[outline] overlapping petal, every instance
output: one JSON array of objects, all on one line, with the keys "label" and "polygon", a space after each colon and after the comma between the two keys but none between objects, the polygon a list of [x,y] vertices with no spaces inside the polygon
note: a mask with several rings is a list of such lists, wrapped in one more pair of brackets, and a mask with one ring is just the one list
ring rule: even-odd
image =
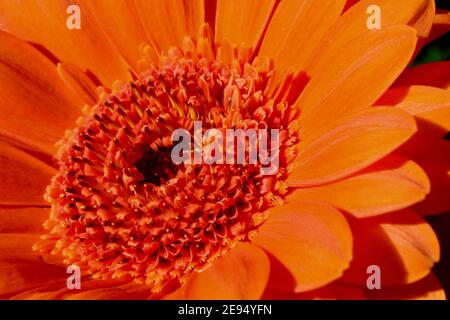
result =
[{"label": "overlapping petal", "polygon": [[43,55],[30,45],[6,33],[0,32],[0,40],[2,44],[0,48],[0,108],[2,115],[0,119],[0,137],[13,141],[28,148],[51,154],[55,151],[54,145],[63,135],[66,130],[74,125],[74,121],[79,117],[81,108],[83,104],[83,100],[71,92],[59,78],[54,65]]},{"label": "overlapping petal", "polygon": [[[297,104],[302,113],[301,121],[303,136],[309,137],[319,130],[333,126],[335,122],[348,115],[365,109],[379,99],[400,74],[409,62],[416,45],[416,30],[406,26],[394,26],[362,34],[357,38],[326,50],[324,55],[319,55],[314,61],[315,65],[312,71],[308,71],[307,76],[312,78],[299,98]],[[336,113],[336,106],[340,107]],[[328,61],[333,61],[332,65]]]},{"label": "overlapping petal", "polygon": [[102,82],[106,86],[111,86],[112,82],[118,79],[126,80],[130,78],[128,66],[100,28],[93,14],[86,6],[86,1],[79,0],[70,2],[80,7],[81,29],[70,30],[67,26],[68,14],[66,9],[70,6],[64,1],[25,1],[13,0],[11,1],[1,1],[0,6],[0,29],[35,44],[56,56],[61,61],[77,64],[84,71],[88,70],[94,73]]},{"label": "overlapping petal", "polygon": [[354,242],[353,260],[343,276],[344,281],[357,285],[365,286],[368,277],[367,268],[372,265],[379,266],[381,273],[383,286],[397,286],[415,282],[425,277],[429,274],[434,263],[439,260],[440,253],[439,242],[431,226],[418,214],[410,209],[406,209],[399,212],[368,219],[352,220],[350,224],[353,232]]},{"label": "overlapping petal", "polygon": [[215,35],[216,42],[220,43],[227,40],[232,46],[238,46],[244,44],[256,49],[256,48],[276,6],[276,0],[250,0],[238,1],[217,0]]},{"label": "overlapping petal", "polygon": [[313,186],[331,182],[350,175],[367,167],[386,156],[408,140],[416,130],[416,125],[412,117],[399,109],[390,108],[372,108],[343,120],[330,130],[312,138],[308,137],[301,141],[298,148],[299,154],[295,161],[294,168],[287,181],[291,187],[302,187]]},{"label": "overlapping petal", "polygon": [[[341,0],[322,1],[304,0],[298,1],[282,1],[277,8],[265,34],[259,54],[262,57],[271,57],[276,62],[278,72],[283,72],[288,69],[297,72],[304,69],[305,63],[311,56],[313,51],[339,16],[343,8],[345,1]],[[302,29],[302,33],[297,31]]]},{"label": "overlapping petal", "polygon": [[0,185],[0,205],[32,206],[47,206],[47,202],[43,198],[44,191],[53,174],[55,173],[55,169],[42,162],[30,155],[10,145],[0,142],[0,174],[2,178]]},{"label": "overlapping petal", "polygon": [[427,176],[421,167],[412,161],[409,161],[401,157],[391,156],[358,174],[340,181],[322,186],[311,188],[305,188],[295,191],[296,198],[308,201],[323,201],[331,204],[353,215],[358,218],[365,218],[402,209],[421,201],[425,199],[430,190],[430,184]]},{"label": "overlapping petal", "polygon": [[188,299],[201,300],[206,299],[217,300],[259,299],[263,293],[268,280],[270,267],[269,260],[265,253],[260,249],[249,244],[241,243],[226,256],[216,261],[207,269],[198,273],[194,273],[190,279],[179,289],[165,298],[168,299]]},{"label": "overlapping petal", "polygon": [[315,289],[327,284],[340,277],[349,264],[352,257],[352,238],[350,229],[344,216],[337,210],[325,204],[301,202],[295,199],[295,193],[289,201],[284,205],[270,210],[270,219],[260,228],[259,233],[254,240],[255,244],[271,254],[271,276],[269,282],[269,288],[278,291],[304,292]]}]

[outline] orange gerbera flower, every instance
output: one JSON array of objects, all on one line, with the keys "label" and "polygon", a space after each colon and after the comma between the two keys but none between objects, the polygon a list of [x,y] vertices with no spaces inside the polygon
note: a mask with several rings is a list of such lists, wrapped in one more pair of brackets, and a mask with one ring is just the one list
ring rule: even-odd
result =
[{"label": "orange gerbera flower", "polygon": [[[0,1],[0,297],[22,299],[110,299],[159,298],[214,299],[411,298],[442,299],[445,295],[430,270],[439,259],[439,241],[422,216],[450,211],[449,197],[450,142],[443,138],[450,129],[450,65],[447,61],[405,69],[423,44],[449,30],[450,14],[436,11],[433,0],[292,1],[282,0],[173,0],[73,1],[81,10],[81,30],[67,29],[66,1]],[[260,175],[261,165],[174,164],[170,159],[172,130],[180,127],[192,131],[194,121],[202,121],[204,128],[267,128],[280,130],[279,171],[273,176]],[[83,276],[80,290],[66,288],[66,266],[79,265]],[[367,7],[372,4],[381,7],[382,29],[367,30]],[[376,265],[381,271],[381,290],[367,289],[368,267]]]}]

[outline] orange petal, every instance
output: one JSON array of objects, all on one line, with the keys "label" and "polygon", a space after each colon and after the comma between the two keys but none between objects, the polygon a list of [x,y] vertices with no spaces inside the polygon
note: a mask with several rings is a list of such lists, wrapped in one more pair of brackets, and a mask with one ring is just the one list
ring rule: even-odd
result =
[{"label": "orange petal", "polygon": [[[2,14],[0,18],[0,29],[45,48],[55,55],[59,60],[75,64],[84,70],[90,70],[107,86],[111,85],[113,81],[119,79],[123,80],[130,79],[127,65],[107,39],[97,24],[95,18],[87,7],[85,1],[75,0],[70,3],[63,1],[28,1],[12,0],[0,2],[0,10]],[[70,30],[66,24],[71,14],[65,13],[70,4],[77,4],[80,8],[81,30]]]},{"label": "orange petal", "polygon": [[43,198],[44,191],[46,187],[50,182],[52,176],[56,171],[47,165],[26,153],[4,143],[0,143],[0,175],[1,179],[0,186],[0,205],[24,205],[31,206],[48,205]]},{"label": "orange petal", "polygon": [[[68,290],[64,290],[66,291],[62,298],[66,300],[141,300],[146,299],[150,296],[151,292],[150,287],[143,285],[139,285],[132,282],[128,282],[128,283],[116,286],[107,286],[106,287],[104,283],[101,288],[89,290],[84,290],[81,292],[71,292]],[[99,284],[101,285],[101,281]]]},{"label": "orange petal", "polygon": [[271,291],[269,290],[265,293],[262,299],[269,300],[366,300],[367,297],[363,289],[359,287],[336,283],[331,284],[326,286],[318,289],[302,293],[291,293]]},{"label": "orange petal", "polygon": [[398,109],[390,108],[371,108],[343,120],[333,129],[317,137],[306,137],[299,145],[299,153],[296,160],[295,167],[288,179],[288,183],[293,187],[305,187],[328,183],[352,174],[370,165],[383,158],[405,142],[414,134],[416,127],[414,120],[410,115]]},{"label": "orange petal", "polygon": [[215,40],[219,43],[226,39],[232,46],[237,46],[244,44],[255,49],[263,33],[275,6],[276,0],[245,0],[239,1],[217,0]]},{"label": "orange petal", "polygon": [[0,90],[0,136],[34,149],[52,154],[55,150],[54,143],[62,137],[66,129],[73,127],[81,109],[83,102],[79,97],[75,97],[58,77],[55,66],[44,56],[29,44],[0,31]]},{"label": "orange petal", "polygon": [[60,286],[58,285],[56,286],[48,286],[40,287],[24,291],[9,297],[10,300],[57,300],[60,295]]},{"label": "orange petal", "polygon": [[[147,35],[141,22],[136,8],[133,1],[122,1],[99,0],[85,2],[92,12],[101,28],[108,36],[110,40],[128,63],[134,70],[138,70],[138,61],[142,58],[139,51],[140,45],[149,42]],[[147,19],[153,19],[153,17],[147,17]]]},{"label": "orange petal", "polygon": [[450,92],[443,89],[425,86],[410,86],[408,87],[403,87],[390,89],[385,94],[378,102],[379,104],[386,105],[394,105],[399,108],[418,118],[423,119],[437,125],[450,132]]},{"label": "orange petal", "polygon": [[439,61],[437,62],[432,62],[406,69],[402,74],[397,80],[394,85],[395,87],[415,85],[420,85],[436,87],[446,89],[450,87],[450,61]]},{"label": "orange petal", "polygon": [[[427,37],[432,26],[435,12],[435,7],[434,0],[414,0],[401,2],[389,0],[362,0],[352,6],[348,11],[343,14],[333,26],[333,32],[329,32],[315,52],[312,56],[306,68],[307,74],[313,77],[321,72],[321,66],[327,61],[331,61],[332,53],[343,49],[346,43],[350,43],[355,41],[364,34],[368,32],[367,22],[369,17],[367,11],[370,5],[376,5],[380,8],[382,28],[383,29],[398,25],[409,25],[417,30],[417,35],[422,39]],[[342,51],[347,54],[347,51]]]},{"label": "orange petal", "polygon": [[433,22],[435,7],[433,0],[413,0],[401,3],[390,0],[362,0],[355,4],[343,15],[339,19],[333,27],[333,31],[328,34],[318,48],[316,53],[312,57],[306,68],[308,76],[316,76],[320,71],[320,67],[332,57],[332,53],[337,51],[347,43],[355,40],[368,32],[367,23],[368,15],[367,10],[370,5],[375,5],[379,6],[382,14],[382,29],[398,25],[408,25],[416,29],[418,36],[423,38],[427,37]]},{"label": "orange petal", "polygon": [[295,195],[284,205],[269,210],[269,219],[260,227],[258,235],[254,238],[254,243],[267,251],[272,255],[271,266],[271,277],[269,281],[269,287],[276,291],[289,292],[293,291],[298,292],[313,290],[329,283],[341,276],[343,271],[347,268],[352,257],[352,238],[350,229],[344,216],[337,210],[329,206],[321,204],[300,202],[296,200]]},{"label": "orange petal", "polygon": [[381,287],[401,285],[415,282],[428,275],[434,263],[439,260],[440,251],[438,240],[432,228],[421,216],[408,208],[389,215],[385,215],[378,217],[350,221],[354,238],[354,257],[349,269],[345,271],[343,278],[344,282],[365,286],[368,278],[367,269],[370,265],[376,265],[380,267],[381,273]]},{"label": "orange petal", "polygon": [[[47,285],[27,290],[11,297],[11,299],[16,300],[70,300],[77,299],[81,300],[86,299],[122,299],[126,298],[127,290],[131,286],[126,284],[129,283],[129,279],[125,280],[98,280],[82,279],[81,284],[81,289],[75,289],[71,290],[67,288],[66,283],[60,283],[56,285]],[[133,289],[129,292],[131,298],[140,299],[146,298],[142,296],[136,297],[133,293]],[[111,289],[111,294],[107,297],[103,292]],[[140,287],[137,284],[136,287]],[[148,291],[146,295],[148,297]]]},{"label": "orange petal", "polygon": [[283,72],[290,67],[295,73],[303,69],[306,61],[310,58],[313,51],[339,16],[345,4],[344,0],[321,1],[305,0],[299,0],[297,1],[281,1],[278,6],[268,26],[259,54],[260,57],[269,57],[274,59],[277,70]]},{"label": "orange petal", "polygon": [[397,156],[390,156],[364,171],[350,178],[326,185],[313,188],[299,189],[295,193],[296,198],[308,201],[324,201],[337,207],[349,213],[358,218],[364,218],[382,214],[405,208],[424,199],[430,188],[430,184],[426,174],[421,167],[414,162]]},{"label": "orange petal", "polygon": [[88,75],[83,72],[77,67],[69,63],[59,63],[57,66],[57,71],[61,79],[63,80],[67,87],[73,91],[73,93],[82,98],[83,98],[84,102],[90,105],[94,105],[98,101],[99,97],[95,83],[90,79]]},{"label": "orange petal", "polygon": [[34,262],[44,263],[57,266],[64,267],[65,265],[62,260],[62,257],[49,254],[44,254],[32,249],[40,239],[40,234],[18,233],[0,233],[0,263],[7,262],[13,263],[14,262],[22,263],[29,262]]},{"label": "orange petal", "polygon": [[334,122],[349,114],[366,108],[373,104],[394,81],[408,64],[412,56],[416,43],[416,31],[408,26],[395,26],[365,33],[361,36],[338,47],[330,49],[322,56],[318,56],[316,60],[317,64],[313,72],[307,76],[313,76],[296,103],[302,111],[301,122],[304,136],[308,136],[318,130],[332,126]]},{"label": "orange petal", "polygon": [[171,47],[176,46],[181,47],[184,36],[196,37],[200,27],[204,21],[205,11],[203,0],[194,0],[190,1],[180,0],[169,1],[165,0],[156,0],[152,1],[144,0],[135,0],[135,4],[137,12],[150,40],[153,47],[160,51],[166,51]]},{"label": "orange petal", "polygon": [[445,300],[446,298],[445,293],[436,277],[432,273],[425,278],[421,280],[411,284],[394,287],[383,288],[380,290],[367,290],[367,294],[371,300]]},{"label": "orange petal", "polygon": [[200,273],[195,273],[180,289],[164,298],[167,299],[217,300],[236,300],[259,299],[264,291],[268,280],[270,267],[268,258],[262,250],[252,245],[244,243],[240,243],[237,247],[233,248],[228,255],[214,262],[211,267]]},{"label": "orange petal", "polygon": [[40,262],[42,261],[39,254],[32,249],[33,244],[39,241],[40,235],[36,234],[16,233],[0,233],[0,264],[4,262],[11,262],[18,261],[22,263],[26,261],[31,262]]},{"label": "orange petal", "polygon": [[0,262],[0,277],[2,280],[0,283],[0,295],[12,294],[31,289],[38,286],[50,285],[59,283],[61,287],[66,285],[66,278],[67,276],[64,269],[41,262],[28,262],[30,261],[17,262],[19,261],[11,262],[4,261],[6,262]]},{"label": "orange petal", "polygon": [[42,225],[46,218],[48,218],[50,209],[49,208],[27,207],[0,207],[0,233],[31,233],[42,234],[44,231]]}]

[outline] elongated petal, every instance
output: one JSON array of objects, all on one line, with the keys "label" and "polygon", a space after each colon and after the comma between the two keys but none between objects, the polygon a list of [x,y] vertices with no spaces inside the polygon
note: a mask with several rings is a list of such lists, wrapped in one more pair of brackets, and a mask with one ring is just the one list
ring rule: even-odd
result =
[{"label": "elongated petal", "polygon": [[219,43],[226,39],[232,45],[237,45],[245,44],[255,49],[262,35],[274,9],[276,0],[247,0],[239,1],[217,0],[215,40]]},{"label": "elongated petal", "polygon": [[66,283],[66,274],[64,269],[41,262],[31,262],[27,261],[21,262],[16,261],[12,262],[6,262],[0,262],[0,277],[2,280],[0,283],[0,295],[12,294],[31,289],[38,286],[50,285],[60,283],[62,288]]},{"label": "elongated petal", "polygon": [[[138,13],[133,1],[127,0],[109,1],[111,0],[99,0],[97,1],[87,1],[86,3],[95,17],[101,29],[105,32],[109,39],[114,45],[123,57],[134,70],[138,69],[138,62],[141,58],[139,48],[142,43],[149,43],[149,39],[140,20]],[[153,17],[147,17],[147,19],[153,19]]]},{"label": "elongated petal", "polygon": [[428,121],[441,127],[446,131],[450,131],[450,92],[443,89],[425,86],[409,86],[405,87],[395,88],[388,90],[378,103],[385,105],[389,104],[401,109],[418,118]]},{"label": "elongated petal", "polygon": [[[80,300],[89,299],[124,299],[127,293],[127,290],[129,286],[129,279],[121,280],[122,279],[110,280],[98,280],[82,279],[81,284],[81,288],[76,290],[71,290],[67,288],[66,283],[62,283],[46,285],[27,290],[14,295],[9,299],[16,300],[72,300],[76,299]],[[145,296],[141,296],[137,297],[133,294],[133,290],[130,290],[130,297],[137,299],[145,299]],[[110,295],[106,296],[100,291],[105,291],[110,290]],[[136,287],[140,287],[137,284]]]},{"label": "elongated petal", "polygon": [[92,80],[76,66],[68,63],[61,63],[57,65],[57,72],[60,77],[64,82],[69,89],[73,90],[73,93],[78,96],[83,98],[84,102],[90,105],[94,105],[98,100],[99,98],[96,86]]},{"label": "elongated petal", "polygon": [[55,66],[44,56],[34,48],[28,44],[7,34],[0,32],[0,91],[0,137],[6,138],[27,147],[51,154],[55,151],[54,145],[62,136],[65,130],[72,127],[79,116],[83,101],[73,95],[58,77]]},{"label": "elongated petal", "polygon": [[31,233],[42,234],[44,231],[42,225],[46,218],[48,218],[50,208],[26,207],[0,207],[0,233]]},{"label": "elongated petal", "polygon": [[421,167],[412,161],[399,157],[392,156],[369,168],[363,172],[347,179],[323,186],[312,188],[300,189],[295,192],[295,195],[298,199],[314,201],[325,201],[353,215],[358,218],[364,218],[394,211],[405,208],[424,199],[426,195],[430,190],[430,184],[426,174]]},{"label": "elongated petal", "polygon": [[427,37],[432,26],[435,12],[435,7],[434,0],[413,0],[405,2],[401,2],[393,0],[361,0],[354,4],[348,11],[343,14],[333,26],[333,32],[329,32],[324,39],[307,65],[306,70],[308,75],[313,77],[320,73],[320,66],[326,61],[331,61],[332,53],[340,48],[343,49],[346,43],[354,41],[364,34],[368,32],[368,22],[373,15],[373,11],[368,9],[379,7],[380,11],[381,28],[384,29],[392,26],[403,25],[409,25],[417,30],[417,35],[422,39]]},{"label": "elongated petal", "polygon": [[43,197],[46,186],[48,185],[55,170],[52,168],[26,153],[4,143],[0,143],[0,175],[1,179],[0,188],[0,205],[25,205],[30,206],[47,205]]},{"label": "elongated petal", "polygon": [[200,273],[195,273],[188,281],[188,282],[175,292],[165,298],[168,299],[187,299],[200,300],[204,299],[213,300],[226,300],[259,299],[263,293],[268,280],[270,267],[268,258],[262,250],[250,244],[241,243],[227,255],[214,262],[211,267]]},{"label": "elongated petal", "polygon": [[381,286],[394,286],[412,283],[421,279],[428,275],[434,263],[438,261],[440,253],[438,240],[432,228],[420,215],[409,209],[405,209],[396,213],[373,218],[356,220],[351,222],[354,239],[354,256],[350,267],[344,274],[343,279],[347,282],[364,286],[370,275],[366,269],[373,264],[379,266],[381,271]]},{"label": "elongated petal", "polygon": [[396,26],[366,33],[353,41],[346,42],[343,46],[330,49],[325,57],[318,57],[317,61],[318,65],[315,70],[310,81],[297,102],[299,107],[302,111],[301,123],[304,136],[308,136],[318,130],[332,126],[339,119],[349,114],[366,108],[373,104],[395,80],[400,74],[409,62],[416,44],[416,31],[408,26]]},{"label": "elongated petal", "polygon": [[293,187],[306,187],[331,182],[354,173],[365,168],[386,156],[410,138],[416,130],[414,119],[406,113],[400,110],[392,108],[372,108],[345,120],[333,129],[317,137],[303,140],[299,146],[299,154],[296,160],[296,166],[288,179],[289,185]]},{"label": "elongated petal", "polygon": [[297,202],[294,197],[284,205],[271,209],[269,218],[260,229],[254,241],[256,245],[261,247],[272,255],[271,266],[271,277],[269,281],[269,286],[276,291],[291,291],[302,292],[315,289],[327,284],[340,277],[343,271],[347,268],[352,256],[352,238],[350,230],[345,218],[340,212],[333,208],[322,204]]},{"label": "elongated petal", "polygon": [[344,14],[339,19],[333,27],[333,32],[328,33],[307,65],[306,69],[307,73],[311,78],[321,72],[321,66],[327,61],[331,61],[333,53],[344,47],[346,43],[356,40],[368,31],[367,23],[370,16],[368,12],[369,7],[376,6],[380,8],[381,27],[384,29],[391,26],[408,25],[416,29],[419,37],[425,38],[429,33],[433,22],[435,7],[433,0],[413,0],[406,2],[399,3],[398,1],[386,0],[361,0],[355,4]]},{"label": "elongated petal", "polygon": [[165,51],[173,46],[177,46],[181,47],[184,36],[196,37],[200,27],[204,21],[205,12],[204,5],[204,1],[200,0],[193,0],[189,1],[181,0],[168,1],[164,0],[156,0],[152,1],[144,0],[135,0],[136,9],[142,23],[153,46],[160,51]]},{"label": "elongated petal", "polygon": [[13,263],[14,261],[22,263],[26,261],[31,262],[42,262],[42,260],[37,252],[33,251],[32,248],[33,244],[39,240],[40,235],[36,234],[16,233],[0,233],[0,264],[4,262],[9,262]]},{"label": "elongated petal", "polygon": [[306,61],[309,59],[313,51],[339,16],[344,6],[345,1],[341,0],[319,1],[309,0],[301,0],[297,1],[283,1],[279,4],[269,25],[259,53],[260,57],[269,57],[274,59],[277,70],[282,71],[290,68],[295,72],[302,70]]},{"label": "elongated petal", "polygon": [[139,285],[133,282],[130,282],[122,285],[112,286],[105,286],[106,283],[101,283],[97,284],[102,288],[87,290],[82,291],[84,292],[78,292],[70,293],[67,289],[63,295],[63,299],[68,300],[139,300],[146,299],[150,296],[151,288],[144,285]]},{"label": "elongated petal", "polygon": [[[127,65],[107,39],[97,23],[92,13],[86,6],[86,1],[76,0],[69,3],[65,1],[28,1],[13,0],[0,2],[0,30],[6,31],[23,39],[39,45],[54,54],[60,61],[69,62],[77,65],[83,70],[90,70],[107,86],[111,85],[113,81],[118,79],[125,80],[130,78]],[[80,11],[80,30],[72,30],[67,27],[67,23],[73,18],[74,11],[67,11],[71,4],[79,5]]]}]

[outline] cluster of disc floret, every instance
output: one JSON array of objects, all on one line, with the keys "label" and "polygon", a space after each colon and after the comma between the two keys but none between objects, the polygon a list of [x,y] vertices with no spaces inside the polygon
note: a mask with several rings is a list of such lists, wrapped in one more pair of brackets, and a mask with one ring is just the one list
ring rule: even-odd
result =
[{"label": "cluster of disc floret", "polygon": [[[295,110],[286,103],[268,98],[265,93],[273,75],[271,68],[234,59],[232,63],[198,54],[193,43],[192,50],[172,49],[132,82],[124,83],[116,90],[107,94],[78,121],[78,126],[60,142],[57,157],[59,170],[47,189],[46,198],[51,204],[51,214],[45,225],[48,231],[39,247],[61,256],[67,264],[77,264],[83,272],[99,279],[110,279],[128,276],[140,283],[145,283],[157,291],[172,278],[184,282],[193,271],[200,271],[225,254],[240,241],[249,241],[266,218],[267,209],[282,200],[287,190],[285,182],[288,165],[293,159],[298,138],[289,129],[287,125],[295,115]],[[280,131],[280,167],[276,175],[261,175],[259,164],[175,164],[171,159],[173,129],[183,128],[192,133],[194,121],[201,121],[204,129],[215,128],[222,130],[229,128],[274,128]]]}]

